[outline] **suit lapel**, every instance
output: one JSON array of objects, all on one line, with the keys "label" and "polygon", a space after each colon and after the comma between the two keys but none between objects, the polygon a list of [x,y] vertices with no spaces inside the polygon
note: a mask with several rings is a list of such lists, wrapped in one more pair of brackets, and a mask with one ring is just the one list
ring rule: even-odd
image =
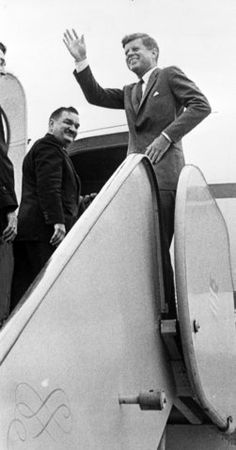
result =
[{"label": "suit lapel", "polygon": [[157,79],[160,72],[160,69],[157,68],[152,72],[148,81],[148,83],[142,98],[138,108],[138,112],[139,111],[149,94],[151,90],[156,82]]},{"label": "suit lapel", "polygon": [[162,69],[156,68],[152,73],[148,81],[148,83],[143,96],[141,100],[140,105],[137,101],[137,97],[136,93],[137,87],[137,83],[127,86],[126,94],[129,99],[129,104],[133,110],[135,114],[136,115],[137,115],[140,109],[146,100],[149,94],[156,82],[158,77],[161,70]]}]

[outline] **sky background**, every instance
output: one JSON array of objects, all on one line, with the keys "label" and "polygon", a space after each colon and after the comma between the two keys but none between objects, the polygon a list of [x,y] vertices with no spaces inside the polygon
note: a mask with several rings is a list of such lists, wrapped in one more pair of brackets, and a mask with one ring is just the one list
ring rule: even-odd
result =
[{"label": "sky background", "polygon": [[155,37],[160,47],[159,66],[178,65],[188,76],[194,80],[210,101],[214,113],[183,139],[186,162],[198,165],[206,176],[208,182],[236,182],[236,145],[235,140],[236,118],[236,0],[66,0],[0,0],[1,33],[0,38],[7,46],[7,70],[17,76],[23,85],[26,94],[28,114],[28,136],[33,141],[46,133],[49,114],[60,105],[73,105],[79,110],[81,126],[80,131],[82,138],[88,130],[125,124],[126,120],[124,112],[104,109],[92,106],[87,103],[72,74],[74,63],[62,41],[64,29],[74,27],[80,35],[84,32],[87,45],[88,57],[95,76],[103,87],[120,87],[136,80],[135,75],[127,69],[121,44],[121,37],[132,32],[143,31]]}]

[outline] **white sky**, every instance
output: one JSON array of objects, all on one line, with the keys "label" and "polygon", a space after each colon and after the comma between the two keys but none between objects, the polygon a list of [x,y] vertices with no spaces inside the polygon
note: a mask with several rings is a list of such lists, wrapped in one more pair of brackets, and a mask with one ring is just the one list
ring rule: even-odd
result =
[{"label": "white sky", "polygon": [[73,105],[80,111],[81,131],[127,123],[124,112],[103,109],[89,105],[84,98],[72,74],[74,67],[73,61],[62,41],[64,29],[74,27],[80,34],[84,32],[87,44],[88,55],[94,74],[103,87],[120,87],[135,80],[135,76],[126,68],[121,42],[123,35],[142,30],[155,37],[160,47],[160,55],[159,66],[178,65],[188,76],[194,80],[208,98],[212,106],[214,113],[183,139],[186,161],[197,165],[203,170],[208,182],[221,181],[236,182],[236,146],[235,141],[236,109],[236,0],[79,0],[0,0],[1,33],[0,38],[7,46],[7,69],[19,78],[25,89],[28,108],[28,135],[33,141],[46,133],[49,114],[60,105]]}]

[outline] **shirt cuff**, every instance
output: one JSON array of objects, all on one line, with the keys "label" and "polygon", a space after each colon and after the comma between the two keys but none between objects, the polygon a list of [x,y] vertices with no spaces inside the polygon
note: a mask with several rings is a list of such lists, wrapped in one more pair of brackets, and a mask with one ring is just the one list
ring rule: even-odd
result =
[{"label": "shirt cuff", "polygon": [[77,74],[78,73],[83,71],[89,64],[87,59],[83,59],[85,60],[79,61],[81,62],[75,61],[75,66]]},{"label": "shirt cuff", "polygon": [[167,132],[166,134],[163,130],[161,133],[171,144],[172,142],[171,138],[167,135]]}]

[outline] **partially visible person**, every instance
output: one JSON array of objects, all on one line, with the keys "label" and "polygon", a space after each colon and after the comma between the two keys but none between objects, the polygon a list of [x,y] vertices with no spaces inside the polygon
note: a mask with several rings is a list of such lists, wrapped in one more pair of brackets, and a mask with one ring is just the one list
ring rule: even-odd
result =
[{"label": "partially visible person", "polygon": [[[12,244],[17,232],[17,223],[16,210],[18,206],[14,185],[14,172],[13,165],[7,154],[8,146],[6,140],[4,125],[4,111],[0,108],[0,328],[4,321],[9,316],[11,286],[13,269],[13,263]],[[5,75],[5,67],[6,63],[5,59],[6,51],[6,46],[0,42],[0,76]]]},{"label": "partially visible person", "polygon": [[174,66],[163,68],[158,67],[159,48],[157,42],[152,37],[145,33],[136,33],[125,36],[122,40],[122,44],[128,69],[135,73],[139,81],[125,86],[123,89],[105,88],[101,87],[95,79],[88,62],[84,36],[79,37],[75,30],[64,32],[64,43],[75,61],[74,75],[88,101],[95,105],[108,108],[125,109],[129,130],[129,138],[128,153],[145,153],[151,160],[156,176],[160,195],[164,273],[165,294],[171,317],[175,317],[175,297],[172,268],[170,261],[169,248],[173,236],[174,226],[175,195],[180,172],[184,165],[184,158],[181,139],[205,118],[211,110],[208,100],[192,80],[187,77],[178,67]]},{"label": "partially visible person", "polygon": [[4,145],[1,141],[1,114],[0,116],[0,233],[1,243],[11,243],[14,239],[16,235],[17,231],[17,219],[15,210],[16,210],[18,205],[16,196],[14,188],[14,171],[12,163],[7,155],[4,150]]},{"label": "partially visible person", "polygon": [[75,140],[79,126],[79,116],[77,110],[72,107],[61,107],[52,113],[49,119],[49,125],[47,135],[36,141],[24,159],[23,166],[22,195],[18,217],[18,235],[14,245],[15,264],[12,287],[11,310],[13,309],[41,269],[76,221],[78,217],[80,194],[80,180],[75,170],[72,162],[66,150],[67,146]]},{"label": "partially visible person", "polygon": [[[1,142],[1,130],[0,133],[0,328],[9,315],[10,307],[11,286],[12,282],[13,268],[14,263],[13,259],[12,244],[17,232],[17,219],[15,209],[16,211],[18,205],[14,187],[14,175],[13,166],[10,160],[4,150],[4,146]],[[1,115],[0,117],[0,125],[1,123]]]},{"label": "partially visible person", "polygon": [[[0,105],[0,177],[0,235],[2,242],[12,242],[16,236],[17,224],[17,220],[15,211],[18,205],[17,202],[14,185],[14,172],[13,165],[7,154],[8,149],[8,145],[4,127],[5,114]],[[6,60],[5,62],[6,46],[0,41],[0,76],[5,74],[5,70]]]},{"label": "partially visible person", "polygon": [[7,50],[5,45],[1,42],[0,43],[0,74],[5,74],[5,73],[6,59],[5,61],[6,50]]}]

